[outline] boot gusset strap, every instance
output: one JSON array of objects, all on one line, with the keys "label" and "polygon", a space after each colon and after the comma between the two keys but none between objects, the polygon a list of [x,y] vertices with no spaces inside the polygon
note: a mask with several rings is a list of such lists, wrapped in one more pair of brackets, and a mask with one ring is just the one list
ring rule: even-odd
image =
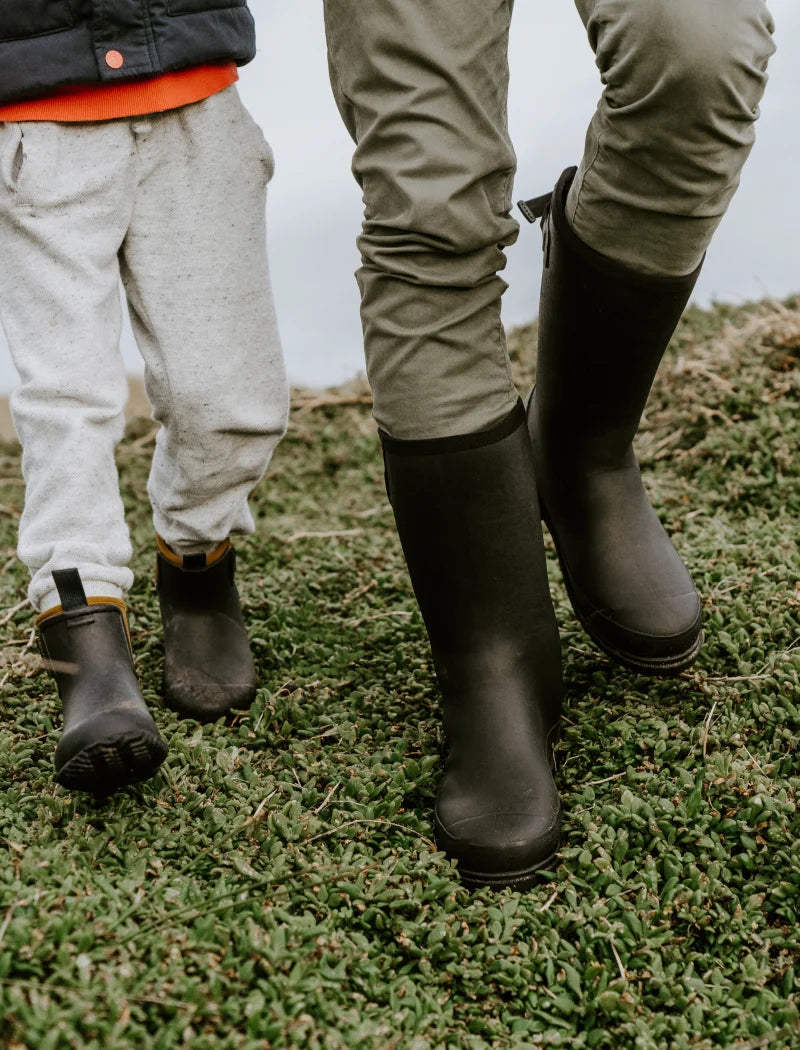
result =
[{"label": "boot gusset strap", "polygon": [[550,261],[550,248],[551,242],[550,219],[554,198],[565,200],[566,194],[577,171],[577,167],[573,166],[563,172],[556,186],[554,191],[531,199],[518,201],[517,205],[525,218],[532,224],[539,218],[543,236],[542,247],[544,258],[544,267],[549,269]]},{"label": "boot gusset strap", "polygon": [[550,206],[552,196],[552,192],[527,200],[518,200],[517,206],[524,217],[529,223],[534,224],[537,219],[541,219],[543,227],[546,220],[546,216]]},{"label": "boot gusset strap", "polygon": [[701,271],[705,258],[704,254],[695,270],[686,275],[658,274],[632,269],[597,250],[582,240],[572,228],[566,214],[567,197],[577,171],[576,165],[565,169],[560,176],[552,193],[527,200],[519,200],[516,205],[531,224],[540,219],[545,268],[549,269],[552,237],[558,236],[570,252],[603,275],[616,279],[622,278],[627,283],[648,290],[661,291],[672,287],[678,293],[685,288],[692,289]]}]

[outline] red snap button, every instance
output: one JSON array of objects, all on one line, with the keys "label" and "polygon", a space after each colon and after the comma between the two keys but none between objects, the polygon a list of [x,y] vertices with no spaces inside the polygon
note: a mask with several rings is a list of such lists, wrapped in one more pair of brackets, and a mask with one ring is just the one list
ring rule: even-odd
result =
[{"label": "red snap button", "polygon": [[106,64],[112,69],[120,69],[124,64],[124,59],[122,54],[116,50],[110,50],[106,53],[105,58]]}]

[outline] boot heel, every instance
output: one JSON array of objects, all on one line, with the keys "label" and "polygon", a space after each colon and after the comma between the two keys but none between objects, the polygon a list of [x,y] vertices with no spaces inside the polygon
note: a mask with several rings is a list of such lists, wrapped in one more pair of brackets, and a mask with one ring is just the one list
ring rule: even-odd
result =
[{"label": "boot heel", "polygon": [[66,788],[102,795],[110,794],[122,787],[145,780],[152,776],[166,757],[167,748],[151,717],[136,717],[130,713],[104,713],[83,723],[61,739],[56,751],[55,764],[57,782]]}]

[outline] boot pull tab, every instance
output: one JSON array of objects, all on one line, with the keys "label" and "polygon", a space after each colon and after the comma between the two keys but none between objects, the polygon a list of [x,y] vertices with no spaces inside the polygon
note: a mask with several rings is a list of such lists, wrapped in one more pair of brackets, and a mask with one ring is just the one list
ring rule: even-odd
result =
[{"label": "boot pull tab", "polygon": [[549,268],[550,254],[550,214],[552,199],[552,192],[526,201],[522,200],[518,201],[517,205],[521,212],[528,222],[534,223],[537,219],[541,219],[540,225],[543,232],[543,241],[542,248],[544,255],[544,266]]},{"label": "boot pull tab", "polygon": [[80,608],[89,607],[78,570],[74,568],[67,569],[53,570],[52,576],[60,598],[62,610],[66,612]]}]

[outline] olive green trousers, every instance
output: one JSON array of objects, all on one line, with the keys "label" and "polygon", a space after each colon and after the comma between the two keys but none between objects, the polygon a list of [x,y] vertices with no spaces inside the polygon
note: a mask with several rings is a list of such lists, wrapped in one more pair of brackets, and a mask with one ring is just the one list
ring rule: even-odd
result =
[{"label": "olive green trousers", "polygon": [[[505,247],[517,239],[518,225],[510,216],[515,157],[507,126],[508,38],[513,0],[324,0],[332,88],[343,119],[356,144],[352,169],[364,193],[365,213],[359,244],[362,261],[358,274],[367,369],[374,395],[374,415],[382,428],[398,439],[442,437],[490,427],[508,413],[517,397],[510,374],[500,314]],[[567,204],[567,216],[577,235],[595,250],[635,270],[662,275],[686,275],[698,265],[734,192],[753,141],[768,59],[774,50],[772,18],[761,0],[576,0],[604,86]]]}]

